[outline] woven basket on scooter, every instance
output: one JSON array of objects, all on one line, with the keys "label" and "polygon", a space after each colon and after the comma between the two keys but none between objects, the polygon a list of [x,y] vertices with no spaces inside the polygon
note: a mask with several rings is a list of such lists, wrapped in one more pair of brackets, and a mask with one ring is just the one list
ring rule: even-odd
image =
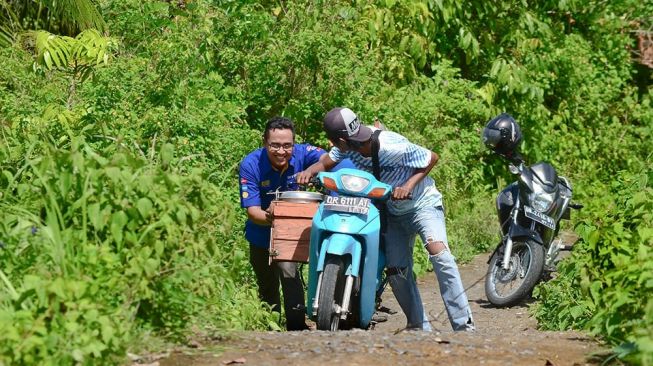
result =
[{"label": "woven basket on scooter", "polygon": [[272,224],[270,244],[270,262],[277,261],[308,262],[309,254],[310,233],[313,217],[317,211],[322,195],[310,192],[283,192],[277,200],[272,201],[270,208],[273,219]]}]

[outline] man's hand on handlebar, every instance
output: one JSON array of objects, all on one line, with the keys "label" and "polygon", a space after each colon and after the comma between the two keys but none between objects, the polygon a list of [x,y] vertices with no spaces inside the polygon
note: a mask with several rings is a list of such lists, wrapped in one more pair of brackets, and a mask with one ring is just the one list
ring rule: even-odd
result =
[{"label": "man's hand on handlebar", "polygon": [[296,182],[299,184],[305,185],[311,183],[311,179],[315,175],[308,170],[304,170],[304,171],[297,173],[296,177],[295,178]]},{"label": "man's hand on handlebar", "polygon": [[392,199],[395,200],[403,200],[412,199],[412,193],[411,195],[412,190],[405,187],[395,187],[393,190],[392,195]]}]

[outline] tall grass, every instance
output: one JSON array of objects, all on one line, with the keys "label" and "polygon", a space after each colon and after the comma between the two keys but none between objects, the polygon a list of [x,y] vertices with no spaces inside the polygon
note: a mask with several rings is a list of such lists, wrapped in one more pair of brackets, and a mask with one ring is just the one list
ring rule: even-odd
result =
[{"label": "tall grass", "polygon": [[183,337],[191,327],[210,330],[279,327],[260,305],[251,282],[245,278],[247,265],[242,240],[236,239],[233,229],[236,222],[234,200],[205,180],[197,170],[184,175],[176,173],[174,156],[165,157],[163,148],[152,162],[121,148],[96,149],[80,136],[72,136],[61,147],[42,142],[43,155],[27,156],[14,166],[3,164],[1,185],[3,214],[0,229],[3,246],[0,257],[3,264],[0,285],[0,326],[4,332],[0,346],[0,361],[10,364],[37,363],[55,364],[74,363],[118,362],[133,339],[146,329],[153,329],[173,337]]}]

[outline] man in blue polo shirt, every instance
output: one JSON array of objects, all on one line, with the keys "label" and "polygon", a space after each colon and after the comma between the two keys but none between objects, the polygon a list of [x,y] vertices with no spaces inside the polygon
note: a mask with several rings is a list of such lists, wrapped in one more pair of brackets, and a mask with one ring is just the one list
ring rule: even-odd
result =
[{"label": "man in blue polo shirt", "polygon": [[240,164],[240,187],[241,207],[247,209],[248,219],[245,226],[245,236],[250,244],[250,258],[258,283],[260,299],[270,305],[274,311],[280,312],[279,282],[284,296],[284,308],[286,315],[287,330],[306,330],[304,306],[304,292],[297,262],[274,262],[269,265],[269,250],[271,218],[268,209],[274,197],[270,192],[292,190],[299,188],[295,180],[295,175],[318,161],[325,152],[323,149],[306,144],[294,144],[294,126],[290,119],[283,117],[274,117],[267,122],[263,138],[264,147],[256,150],[246,156]]}]

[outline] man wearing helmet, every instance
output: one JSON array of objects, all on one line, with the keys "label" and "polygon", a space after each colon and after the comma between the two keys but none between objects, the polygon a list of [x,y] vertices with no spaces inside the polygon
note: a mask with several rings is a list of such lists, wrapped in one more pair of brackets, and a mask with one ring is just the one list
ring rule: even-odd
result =
[{"label": "man wearing helmet", "polygon": [[[439,159],[436,153],[412,143],[399,134],[388,131],[375,132],[378,139],[378,163],[380,170],[380,180],[393,186],[392,200],[387,203],[387,224],[384,235],[387,273],[393,292],[406,316],[408,328],[431,331],[430,323],[426,319],[419,291],[412,273],[412,256],[415,237],[419,234],[425,246],[440,286],[440,290],[453,330],[460,331],[474,329],[474,322],[455,259],[449,250],[441,194],[428,174]],[[354,112],[347,108],[333,108],[324,118],[324,129],[333,146],[329,153],[321,156],[319,161],[297,175],[297,183],[305,183],[320,171],[330,170],[341,160],[349,157],[358,169],[373,172],[372,137],[375,129],[362,125]]]}]

